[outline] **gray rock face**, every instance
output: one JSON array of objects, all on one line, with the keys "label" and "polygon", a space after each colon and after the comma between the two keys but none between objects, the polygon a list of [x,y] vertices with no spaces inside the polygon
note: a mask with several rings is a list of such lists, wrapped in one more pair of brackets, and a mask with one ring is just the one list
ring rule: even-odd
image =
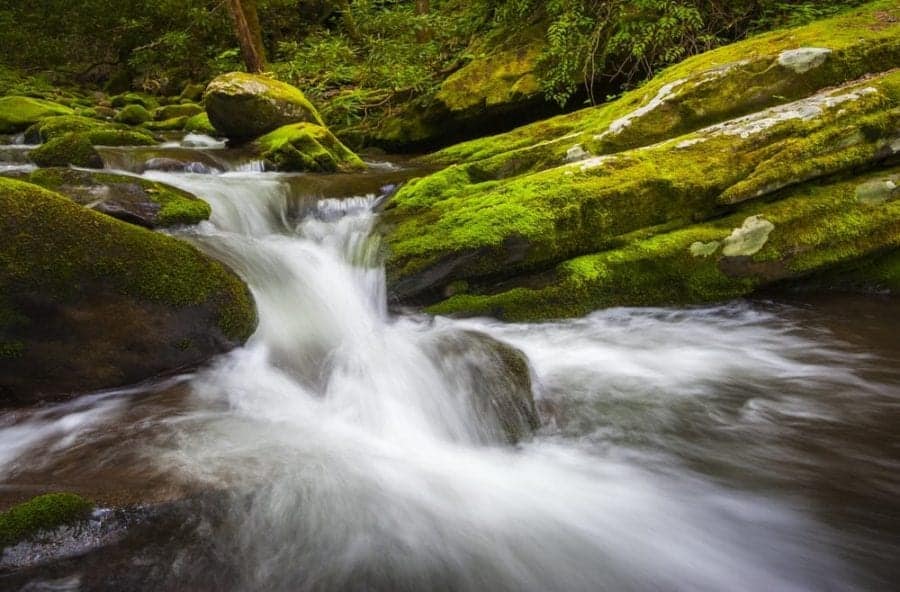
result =
[{"label": "gray rock face", "polygon": [[832,50],[826,48],[805,47],[797,49],[785,51],[780,54],[778,60],[779,65],[792,70],[796,73],[801,74],[805,73],[824,64]]}]

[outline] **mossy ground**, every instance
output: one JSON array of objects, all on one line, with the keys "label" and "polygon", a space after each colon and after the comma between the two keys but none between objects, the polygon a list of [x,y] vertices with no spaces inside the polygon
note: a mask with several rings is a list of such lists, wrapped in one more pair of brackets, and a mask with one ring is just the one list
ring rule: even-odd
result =
[{"label": "mossy ground", "polygon": [[300,123],[284,126],[258,139],[257,143],[266,162],[277,170],[290,171],[334,172],[344,170],[354,170],[364,168],[362,160],[345,146],[326,128],[310,123]]},{"label": "mossy ground", "polygon": [[[40,293],[50,301],[65,302],[80,297],[80,287],[92,282],[106,284],[123,295],[176,307],[213,303],[218,311],[220,328],[227,337],[241,341],[246,340],[255,328],[256,318],[252,298],[246,287],[233,273],[182,241],[127,224],[83,208],[70,200],[38,186],[9,179],[0,179],[0,282],[3,294],[9,297],[18,293]],[[7,325],[0,327],[5,332],[24,316],[7,300],[0,311],[0,317]]]},{"label": "mossy ground", "polygon": [[88,517],[93,507],[92,503],[80,496],[72,493],[50,493],[33,498],[26,502],[19,504],[0,514],[0,549],[31,537],[45,530],[51,530],[63,525],[75,523]]}]

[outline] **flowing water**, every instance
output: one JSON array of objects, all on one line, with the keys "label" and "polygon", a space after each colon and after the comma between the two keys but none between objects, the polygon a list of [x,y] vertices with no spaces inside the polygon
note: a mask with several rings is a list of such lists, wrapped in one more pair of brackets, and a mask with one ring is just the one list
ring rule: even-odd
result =
[{"label": "flowing water", "polygon": [[[807,303],[739,302],[701,308],[604,310],[578,320],[533,325],[438,318],[389,309],[375,226],[379,187],[413,173],[385,166],[375,173],[349,178],[234,171],[222,174],[144,173],[203,196],[214,208],[211,221],[176,233],[232,266],[249,283],[259,308],[259,328],[247,345],[192,374],[132,389],[87,395],[66,404],[0,415],[0,471],[10,492],[42,486],[113,489],[116,480],[144,493],[226,491],[227,518],[215,531],[213,543],[236,572],[230,587],[242,590],[635,590],[697,591],[888,590],[900,574],[900,342],[897,338],[899,304],[890,300],[848,298]],[[514,447],[497,438],[496,420],[476,414],[472,401],[485,365],[497,363],[476,346],[462,356],[443,357],[435,344],[479,332],[521,349],[529,359],[543,427]]]}]

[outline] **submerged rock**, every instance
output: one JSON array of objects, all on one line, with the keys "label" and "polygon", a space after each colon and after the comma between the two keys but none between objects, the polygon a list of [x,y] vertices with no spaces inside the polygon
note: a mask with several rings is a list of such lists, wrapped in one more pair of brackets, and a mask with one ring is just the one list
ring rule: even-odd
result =
[{"label": "submerged rock", "polygon": [[231,270],[177,239],[118,221],[83,207],[62,196],[32,184],[0,178],[0,402],[5,405],[29,403],[138,382],[157,375],[196,365],[245,341],[255,328],[256,316],[252,298],[244,283]]},{"label": "submerged rock", "polygon": [[[189,193],[163,183],[133,176],[102,172],[95,173],[65,168],[46,168],[35,171],[29,178],[30,182],[55,191],[70,198],[75,202],[123,221],[149,228],[154,228],[185,224],[195,224],[207,219],[211,213],[211,208],[206,202]],[[174,161],[182,172],[186,166],[182,163]]]},{"label": "submerged rock", "polygon": [[283,171],[331,172],[363,169],[365,166],[362,160],[339,141],[327,128],[311,123],[298,123],[281,127],[274,131],[260,138],[256,142],[262,157],[271,169]]},{"label": "submerged rock", "polygon": [[459,384],[461,393],[470,393],[475,397],[471,402],[475,418],[484,429],[486,440],[493,442],[504,441],[514,444],[531,435],[540,425],[533,394],[530,370],[527,358],[523,352],[486,334],[476,331],[466,330],[462,331],[447,331],[438,335],[433,344],[427,346],[441,371],[445,374],[448,384]]},{"label": "submerged rock", "polygon": [[51,493],[36,497],[15,506],[0,514],[0,550],[31,538],[42,532],[55,529],[61,526],[74,523],[87,518],[92,508],[92,504],[80,496],[72,493]]},{"label": "submerged rock", "polygon": [[289,124],[306,122],[324,126],[320,115],[300,90],[292,86],[264,76],[235,72],[217,77],[208,85],[205,95],[205,107],[213,127],[228,138],[243,141],[255,138]]},{"label": "submerged rock", "polygon": [[73,115],[72,109],[51,101],[21,96],[8,96],[0,98],[0,134],[13,134],[23,131],[33,124],[45,118],[60,115]]}]

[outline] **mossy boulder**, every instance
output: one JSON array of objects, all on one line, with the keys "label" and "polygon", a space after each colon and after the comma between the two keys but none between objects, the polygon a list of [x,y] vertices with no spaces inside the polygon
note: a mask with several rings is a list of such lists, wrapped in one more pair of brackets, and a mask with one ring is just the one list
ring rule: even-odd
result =
[{"label": "mossy boulder", "polygon": [[196,83],[187,83],[184,87],[178,98],[181,101],[188,101],[195,103],[201,101],[206,87],[204,84]]},{"label": "mossy boulder", "polygon": [[19,504],[0,514],[0,549],[34,537],[43,531],[53,530],[61,526],[73,524],[88,518],[93,508],[93,504],[79,495],[71,493],[48,493]]},{"label": "mossy boulder", "polygon": [[41,167],[50,167],[75,166],[89,168],[103,168],[103,162],[101,157],[94,147],[90,139],[86,134],[76,133],[69,133],[53,139],[32,150],[29,154],[31,161]]},{"label": "mossy boulder", "polygon": [[188,133],[203,134],[211,136],[217,136],[217,129],[211,124],[207,113],[203,112],[189,118],[184,125],[184,131]]},{"label": "mossy boulder", "polygon": [[614,306],[649,306],[711,302],[746,295],[764,286],[778,285],[832,270],[826,277],[839,277],[871,286],[896,287],[900,246],[900,194],[878,203],[859,198],[859,189],[871,183],[887,181],[900,173],[900,167],[848,179],[811,183],[782,192],[775,201],[745,204],[730,216],[669,231],[659,229],[636,232],[620,239],[621,246],[562,262],[550,271],[518,277],[502,289],[479,293],[478,287],[465,294],[457,294],[430,308],[433,313],[489,314],[512,320],[534,320],[582,315],[598,308]]},{"label": "mossy boulder", "polygon": [[126,222],[149,228],[153,228],[198,223],[209,218],[212,209],[206,202],[189,193],[163,183],[139,177],[105,172],[93,172],[63,168],[44,168],[32,173],[28,181],[67,196],[77,203]]},{"label": "mossy boulder", "polygon": [[163,106],[156,109],[153,113],[153,119],[157,121],[169,120],[175,118],[185,117],[189,118],[204,112],[204,108],[196,103],[187,103],[183,104],[178,104]]},{"label": "mossy boulder", "polygon": [[76,204],[68,198],[29,183],[0,178],[0,401],[6,405],[27,403],[129,384],[199,364],[244,342],[253,331],[257,320],[252,298],[245,284],[232,271],[182,241],[116,220]]},{"label": "mossy boulder", "polygon": [[679,225],[716,216],[743,202],[764,198],[783,188],[828,175],[873,166],[900,153],[900,70],[834,88],[801,100],[719,124],[649,147],[583,159],[503,180],[495,180],[479,163],[456,165],[407,185],[395,196],[383,219],[388,226],[389,270],[396,295],[406,297],[446,285],[456,280],[515,275],[551,266],[567,258],[611,248],[627,234],[644,228]]},{"label": "mossy boulder", "polygon": [[256,145],[268,167],[275,170],[286,171],[331,172],[363,169],[365,165],[360,158],[340,142],[327,128],[311,123],[297,123],[284,126],[258,139]]},{"label": "mossy boulder", "polygon": [[158,101],[154,98],[145,94],[134,92],[127,92],[110,98],[110,102],[111,106],[120,109],[130,105],[139,105],[149,112],[158,106]]},{"label": "mossy boulder", "polygon": [[115,121],[129,125],[139,125],[151,120],[153,118],[150,112],[143,106],[139,104],[131,104],[126,106],[115,116]]},{"label": "mossy boulder", "polygon": [[21,96],[9,96],[0,98],[0,133],[6,134],[22,132],[33,124],[48,117],[73,114],[72,109],[51,101]]},{"label": "mossy boulder", "polygon": [[85,135],[92,145],[113,146],[145,146],[157,144],[156,138],[149,132],[107,122],[74,115],[48,117],[25,130],[25,143],[43,143],[73,133]]},{"label": "mossy boulder", "polygon": [[143,127],[149,130],[158,131],[182,131],[190,118],[187,116],[178,116],[172,118],[159,121],[149,121],[143,124]]},{"label": "mossy boulder", "polygon": [[251,140],[288,124],[306,122],[324,126],[322,119],[314,107],[300,90],[288,84],[259,75],[236,72],[216,77],[207,87],[205,95],[205,107],[212,125],[228,138],[241,141]]}]

